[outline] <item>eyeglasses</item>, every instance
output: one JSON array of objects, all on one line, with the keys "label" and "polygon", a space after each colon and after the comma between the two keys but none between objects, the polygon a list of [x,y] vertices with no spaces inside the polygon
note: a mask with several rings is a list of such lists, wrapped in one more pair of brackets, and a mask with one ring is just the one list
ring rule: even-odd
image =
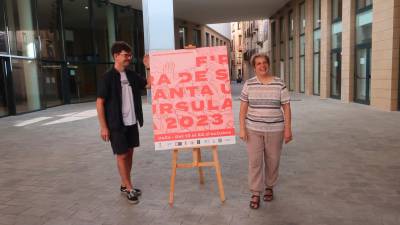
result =
[{"label": "eyeglasses", "polygon": [[131,58],[134,56],[132,54],[128,53],[121,53],[118,55],[122,55],[126,58]]}]

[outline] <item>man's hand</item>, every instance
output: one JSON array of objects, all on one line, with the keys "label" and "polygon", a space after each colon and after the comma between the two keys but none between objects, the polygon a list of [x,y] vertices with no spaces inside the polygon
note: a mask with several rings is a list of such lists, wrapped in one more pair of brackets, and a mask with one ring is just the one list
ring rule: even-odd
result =
[{"label": "man's hand", "polygon": [[145,64],[146,69],[149,69],[150,67],[150,61],[149,56],[147,53],[145,56],[144,54],[143,61],[144,66]]},{"label": "man's hand", "polygon": [[288,144],[291,140],[292,142],[293,137],[292,136],[292,132],[290,128],[285,128],[284,131],[284,138],[285,144]]},{"label": "man's hand", "polygon": [[242,139],[245,143],[247,141],[248,137],[246,129],[240,129],[240,134],[239,135],[240,139]]},{"label": "man's hand", "polygon": [[101,128],[101,133],[100,135],[103,140],[103,141],[108,142],[110,137],[110,134],[108,128]]}]

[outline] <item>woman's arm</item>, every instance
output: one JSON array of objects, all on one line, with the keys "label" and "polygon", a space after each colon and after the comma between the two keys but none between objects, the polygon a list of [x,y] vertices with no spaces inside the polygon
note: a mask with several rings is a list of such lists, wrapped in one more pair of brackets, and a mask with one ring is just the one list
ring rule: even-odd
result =
[{"label": "woman's arm", "polygon": [[247,132],[245,122],[246,117],[248,109],[248,102],[242,101],[241,100],[240,109],[239,117],[240,125],[240,133],[239,137],[244,141],[247,141]]},{"label": "woman's arm", "polygon": [[286,144],[290,142],[293,138],[292,136],[291,123],[291,110],[290,103],[286,103],[288,104],[283,104],[282,107],[284,114],[284,121],[285,119],[284,126],[284,140]]}]

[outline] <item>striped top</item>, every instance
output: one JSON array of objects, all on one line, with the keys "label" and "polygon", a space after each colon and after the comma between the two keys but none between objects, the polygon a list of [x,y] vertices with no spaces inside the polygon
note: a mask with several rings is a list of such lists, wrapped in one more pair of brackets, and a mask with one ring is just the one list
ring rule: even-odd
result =
[{"label": "striped top", "polygon": [[244,85],[240,96],[240,100],[248,103],[248,111],[246,117],[246,128],[252,130],[264,132],[274,132],[283,131],[284,127],[284,116],[280,105],[286,104],[290,102],[290,95],[284,82],[280,78],[276,77],[270,82],[267,84],[262,84],[256,76],[247,80]]}]

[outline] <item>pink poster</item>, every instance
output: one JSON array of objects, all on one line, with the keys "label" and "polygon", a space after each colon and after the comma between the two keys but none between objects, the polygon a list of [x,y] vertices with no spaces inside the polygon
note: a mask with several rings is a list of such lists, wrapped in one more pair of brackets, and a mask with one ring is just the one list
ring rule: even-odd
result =
[{"label": "pink poster", "polygon": [[231,94],[227,50],[225,46],[218,47],[203,48],[156,52],[150,53],[151,73],[152,107],[155,149],[158,150],[216,145],[234,144],[235,140],[234,121],[232,109],[232,99]]}]

